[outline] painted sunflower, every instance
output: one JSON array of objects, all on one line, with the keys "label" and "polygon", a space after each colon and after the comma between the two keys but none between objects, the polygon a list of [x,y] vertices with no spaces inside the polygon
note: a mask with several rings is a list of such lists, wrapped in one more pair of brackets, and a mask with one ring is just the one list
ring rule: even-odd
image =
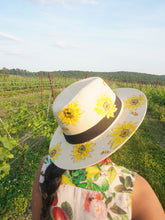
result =
[{"label": "painted sunflower", "polygon": [[87,157],[91,157],[90,152],[94,151],[93,150],[92,148],[95,144],[91,142],[87,142],[83,144],[78,144],[74,147],[72,152],[74,152],[70,155],[72,155],[72,160],[73,158],[74,162],[80,162],[80,160],[84,160]]},{"label": "painted sunflower", "polygon": [[59,154],[60,156],[60,150],[61,152],[62,148],[60,148],[60,144],[58,144],[49,149],[49,154],[51,158],[53,161],[58,158]]},{"label": "painted sunflower", "polygon": [[63,108],[61,112],[59,112],[58,116],[60,120],[61,118],[62,122],[62,123],[67,125],[71,124],[75,125],[77,123],[75,122],[80,120],[78,119],[82,113],[82,111],[80,111],[80,108],[77,102],[74,103],[72,103],[68,104],[65,108]]},{"label": "painted sunflower", "polygon": [[124,103],[124,107],[129,109],[130,113],[132,110],[135,110],[143,104],[144,104],[144,100],[145,101],[143,96],[139,95],[140,96],[135,96],[135,95],[127,99]]},{"label": "painted sunflower", "polygon": [[114,111],[115,113],[117,109],[115,105],[111,99],[111,97],[106,94],[105,94],[101,96],[97,99],[97,101],[96,106],[94,110],[99,114],[103,115],[101,116],[104,117],[108,117],[106,118],[114,117]]},{"label": "painted sunflower", "polygon": [[108,135],[113,137],[112,138],[110,142],[108,143],[112,146],[110,146],[111,150],[113,149],[120,144],[122,144],[133,132],[136,128],[136,123],[132,123],[132,121],[131,121],[128,123],[124,122],[121,126],[119,123],[118,128],[116,128],[112,129],[113,133]]}]

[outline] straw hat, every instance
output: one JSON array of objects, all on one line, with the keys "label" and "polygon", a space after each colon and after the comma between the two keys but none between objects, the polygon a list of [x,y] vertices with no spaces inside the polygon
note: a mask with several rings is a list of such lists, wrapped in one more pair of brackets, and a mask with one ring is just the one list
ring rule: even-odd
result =
[{"label": "straw hat", "polygon": [[145,115],[147,107],[147,100],[145,95],[139,90],[131,88],[120,88],[113,90],[99,77],[92,77],[78,81],[65,88],[56,98],[53,105],[53,112],[59,125],[54,134],[50,143],[49,152],[51,159],[58,167],[71,170],[84,168],[94,164],[104,159],[113,153],[118,149],[130,138],[140,125]]}]

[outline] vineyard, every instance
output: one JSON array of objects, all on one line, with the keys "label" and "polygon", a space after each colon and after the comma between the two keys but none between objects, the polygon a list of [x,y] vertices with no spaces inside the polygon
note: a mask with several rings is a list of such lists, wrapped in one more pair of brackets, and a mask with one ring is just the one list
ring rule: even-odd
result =
[{"label": "vineyard", "polygon": [[[44,76],[41,74],[36,77],[31,77],[15,75],[0,75],[0,199],[0,219],[31,219],[32,186],[37,169],[41,159],[44,155],[48,153],[49,143],[54,132],[57,126],[55,119],[52,112],[52,105],[53,101],[56,97],[64,88],[77,80],[76,78],[54,77],[50,75]],[[116,163],[127,167],[137,172],[146,178],[153,188],[165,209],[165,174],[164,170],[165,162],[165,87],[158,84],[154,85],[135,83],[117,82],[105,80],[112,88],[121,87],[133,87],[142,90],[146,95],[148,99],[148,111],[145,119],[139,129],[131,139],[117,152],[110,158]]]}]

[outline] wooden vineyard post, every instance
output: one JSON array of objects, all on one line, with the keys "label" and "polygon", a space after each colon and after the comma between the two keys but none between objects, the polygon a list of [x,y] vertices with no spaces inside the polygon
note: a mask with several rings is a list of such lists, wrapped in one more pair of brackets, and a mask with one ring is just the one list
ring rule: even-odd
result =
[{"label": "wooden vineyard post", "polygon": [[155,87],[156,89],[158,85],[160,79],[159,78],[156,84]]},{"label": "wooden vineyard post", "polygon": [[5,70],[4,72],[4,97],[5,95]]},{"label": "wooden vineyard post", "polygon": [[139,84],[141,90],[141,85],[140,76],[139,78]]},{"label": "wooden vineyard post", "polygon": [[53,98],[55,101],[55,95],[53,85],[51,75],[49,71],[49,76],[51,87]]},{"label": "wooden vineyard post", "polygon": [[40,76],[41,80],[41,102],[43,99],[43,75],[42,71]]}]

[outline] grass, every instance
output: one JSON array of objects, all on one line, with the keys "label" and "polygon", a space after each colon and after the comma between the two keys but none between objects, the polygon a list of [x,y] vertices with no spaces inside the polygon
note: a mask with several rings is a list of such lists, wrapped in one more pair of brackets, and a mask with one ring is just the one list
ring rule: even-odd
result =
[{"label": "grass", "polygon": [[0,206],[0,219],[6,220],[7,219],[31,219],[31,212],[32,192],[32,188],[34,179],[39,165],[40,161],[44,155],[46,155],[48,151],[48,146],[49,140],[46,139],[42,137],[37,137],[35,141],[38,141],[38,146],[36,146],[25,153],[17,160],[12,165],[12,167],[10,171],[10,174],[3,179],[0,184],[1,187],[0,194],[1,201]]},{"label": "grass", "polygon": [[126,167],[135,171],[144,177],[150,184],[154,190],[158,197],[161,202],[161,203],[165,210],[165,174],[164,170],[165,162],[165,149],[158,144],[157,142],[157,138],[155,138],[151,132],[151,130],[147,119],[146,118],[140,127],[129,141],[119,150],[113,155],[111,157],[112,161],[120,165],[126,166]]},{"label": "grass", "polygon": [[161,120],[154,119],[150,116],[148,116],[148,125],[151,133],[154,137],[159,145],[165,148],[165,122],[163,121],[159,121]]},{"label": "grass", "polygon": [[[111,156],[112,161],[118,164],[135,171],[144,177],[151,185],[165,209],[165,174],[164,170],[165,154],[165,149],[157,143],[157,137],[153,136],[151,127],[149,123],[150,123],[146,117],[141,126],[129,141],[119,150],[115,154]],[[6,215],[7,219],[16,219],[20,220],[25,219],[31,219],[31,215],[32,187],[36,172],[38,168],[39,163],[41,159],[48,151],[49,140],[42,137],[39,146],[34,148],[29,151],[15,163],[12,167],[10,174],[5,178],[1,184],[1,189],[0,194],[1,200],[0,211],[3,212],[3,220],[4,220]]]},{"label": "grass", "polygon": [[[165,210],[165,174],[164,170],[165,164],[165,122],[153,116],[152,114],[158,114],[160,110],[156,108],[148,113],[140,127],[129,141],[119,150],[115,154],[111,156],[112,161],[119,165],[123,165],[127,168],[135,171],[144,177],[151,185]],[[10,174],[4,178],[0,183],[0,219],[4,220],[9,219],[16,219],[20,220],[25,219],[31,219],[31,212],[32,190],[33,183],[41,158],[48,153],[48,149],[50,138],[46,138],[44,135],[36,137],[33,141],[38,144],[21,155],[11,166]],[[32,106],[34,102],[40,102],[40,92],[29,99],[29,95],[25,96],[25,102],[30,106]],[[11,98],[12,106],[18,106],[18,102],[22,103],[22,97],[18,97],[17,100]],[[62,88],[61,84],[64,88],[64,82],[60,81],[55,91],[56,96]],[[44,100],[49,100],[50,89],[49,92],[45,92]],[[2,118],[6,119],[7,115],[5,109],[4,109]],[[115,88],[118,87],[114,82],[111,87]],[[162,95],[160,100],[164,100]],[[71,81],[67,81],[68,85]],[[2,102],[1,105],[4,107]]]}]

